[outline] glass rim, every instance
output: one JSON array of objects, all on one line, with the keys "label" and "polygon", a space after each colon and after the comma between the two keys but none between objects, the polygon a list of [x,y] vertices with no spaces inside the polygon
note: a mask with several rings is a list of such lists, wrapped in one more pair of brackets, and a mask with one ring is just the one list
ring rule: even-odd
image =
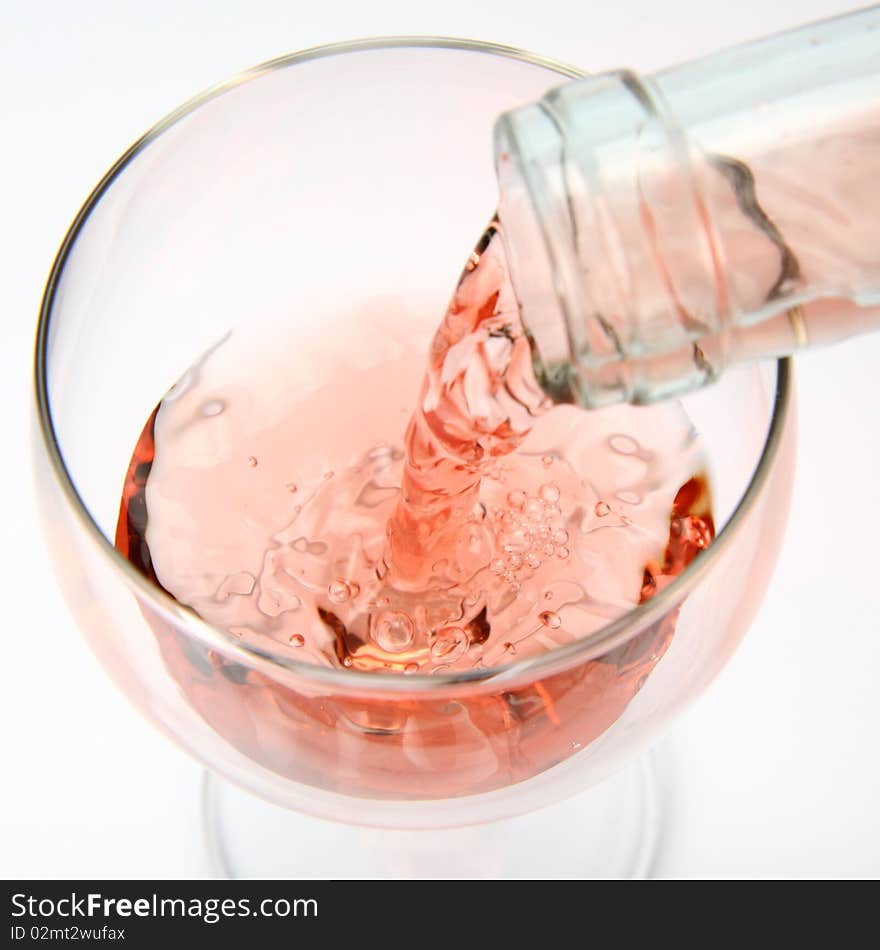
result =
[{"label": "glass rim", "polygon": [[369,673],[320,665],[280,654],[274,650],[245,644],[229,632],[206,621],[147,578],[119,552],[91,516],[66,465],[56,435],[48,396],[47,345],[52,310],[59,279],[74,243],[89,216],[119,174],[156,139],[195,110],[227,92],[268,73],[306,62],[347,53],[407,48],[429,48],[482,53],[524,62],[573,79],[589,75],[583,70],[512,46],[454,37],[408,35],[367,38],[320,45],[274,58],[245,70],[193,96],[153,125],[114,162],[83,203],[66,233],[52,265],[40,305],[35,350],[36,409],[42,441],[56,479],[78,521],[101,555],[115,566],[137,598],[168,619],[185,634],[243,664],[271,675],[282,672],[353,693],[416,693],[441,691],[454,687],[537,679],[627,641],[684,599],[729,545],[761,494],[779,450],[791,400],[791,361],[787,357],[776,361],[776,383],[770,423],[760,457],[740,501],[707,550],[699,554],[663,591],[587,636],[528,658],[501,665],[444,674]]}]

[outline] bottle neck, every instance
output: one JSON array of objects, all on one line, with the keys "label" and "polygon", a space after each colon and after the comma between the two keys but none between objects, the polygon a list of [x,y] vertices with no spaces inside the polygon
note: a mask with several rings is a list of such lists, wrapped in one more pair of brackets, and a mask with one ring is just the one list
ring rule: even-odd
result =
[{"label": "bottle neck", "polygon": [[625,70],[566,83],[537,102],[500,117],[496,130],[496,158],[501,194],[500,213],[514,285],[531,338],[537,379],[553,400],[597,407],[616,402],[648,403],[699,388],[740,360],[788,354],[805,345],[830,341],[880,326],[880,9],[874,8],[740,47],[645,79]]}]

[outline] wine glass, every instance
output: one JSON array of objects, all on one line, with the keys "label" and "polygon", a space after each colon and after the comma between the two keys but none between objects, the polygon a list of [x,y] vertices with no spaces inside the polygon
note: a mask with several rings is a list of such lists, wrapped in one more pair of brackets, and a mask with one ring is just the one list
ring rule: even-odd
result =
[{"label": "wine glass", "polygon": [[231,329],[258,334],[265,313],[284,311],[304,340],[335,333],[334,310],[383,296],[406,302],[413,316],[393,329],[400,341],[430,341],[467,251],[498,198],[489,135],[496,115],[537,97],[579,71],[504,46],[435,38],[393,38],[323,46],[260,65],[190,101],[155,126],[116,162],[91,194],[66,235],[47,284],[37,336],[35,468],[44,529],[60,584],[79,626],[108,673],[143,714],[208,768],[203,792],[206,831],[218,871],[237,876],[638,876],[650,872],[663,806],[645,751],[674,715],[701,693],[729,658],[757,610],[779,551],[793,475],[794,433],[790,370],[787,360],[730,371],[720,384],[684,400],[712,464],[714,543],[659,594],[589,637],[503,666],[444,676],[367,674],[304,663],[279,645],[250,645],[205,622],[154,585],[113,547],[122,483],[136,438],[158,399],[193,362]]}]

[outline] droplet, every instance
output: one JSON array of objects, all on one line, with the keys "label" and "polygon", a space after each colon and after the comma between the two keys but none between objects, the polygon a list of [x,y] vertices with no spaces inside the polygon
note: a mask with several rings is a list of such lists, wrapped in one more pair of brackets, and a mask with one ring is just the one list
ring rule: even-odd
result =
[{"label": "droplet", "polygon": [[630,436],[622,434],[616,434],[609,437],[608,443],[613,452],[624,455],[633,455],[638,453],[640,448],[638,442]]},{"label": "droplet", "polygon": [[300,634],[294,634],[290,637],[289,641],[292,646],[298,648],[304,646],[305,642],[305,638]]},{"label": "droplet", "polygon": [[610,510],[610,506],[604,501],[598,501],[595,506],[595,514],[599,517],[603,517],[609,514]]},{"label": "droplet", "polygon": [[554,458],[550,455],[544,455],[542,458],[542,463],[545,467],[549,467],[553,464]]},{"label": "droplet", "polygon": [[551,629],[558,629],[561,625],[561,619],[558,614],[552,611],[544,611],[539,616],[541,623],[545,626]]},{"label": "droplet", "polygon": [[441,629],[437,632],[431,645],[431,655],[436,660],[441,660],[448,664],[454,662],[462,656],[467,650],[467,637],[463,629],[453,626],[449,626]]},{"label": "droplet", "polygon": [[[273,618],[289,611],[294,611],[300,608],[302,603],[297,595],[284,587],[264,587],[261,579],[260,592],[257,604],[259,610],[268,616]],[[288,575],[281,575],[280,580],[283,585]]]},{"label": "droplet", "polygon": [[247,458],[247,463],[249,467],[254,468],[258,465],[258,461],[256,457],[251,456]]},{"label": "droplet", "polygon": [[352,590],[348,583],[341,579],[337,579],[328,586],[328,596],[331,601],[336,604],[341,604],[349,600],[352,595]]},{"label": "droplet", "polygon": [[411,645],[414,637],[414,626],[410,616],[400,611],[392,611],[380,616],[374,631],[374,639],[381,649],[392,653],[404,650]]},{"label": "droplet", "polygon": [[342,665],[347,668],[350,668],[353,664],[352,658],[348,656],[345,656],[342,661]]},{"label": "droplet", "polygon": [[549,505],[554,505],[559,501],[560,495],[560,491],[557,485],[553,483],[548,483],[540,487],[539,494],[544,502]]},{"label": "droplet", "polygon": [[213,417],[222,413],[225,408],[225,404],[220,400],[211,400],[204,403],[201,408],[202,415],[206,417]]},{"label": "droplet", "polygon": [[626,490],[616,493],[616,497],[623,502],[630,505],[638,505],[642,499],[640,494],[634,491]]},{"label": "droplet", "polygon": [[227,600],[232,595],[249,596],[255,588],[255,580],[254,576],[247,572],[239,572],[234,574],[227,576],[218,588],[214,596],[216,601],[223,602]]},{"label": "droplet", "polygon": [[520,490],[514,490],[509,493],[507,497],[507,501],[513,508],[522,509],[526,501],[526,493]]}]

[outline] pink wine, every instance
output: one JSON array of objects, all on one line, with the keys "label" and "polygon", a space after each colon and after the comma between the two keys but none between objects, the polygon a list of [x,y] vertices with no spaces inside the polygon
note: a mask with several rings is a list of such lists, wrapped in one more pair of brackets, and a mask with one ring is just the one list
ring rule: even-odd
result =
[{"label": "pink wine", "polygon": [[[115,544],[128,559],[178,601],[249,645],[327,666],[419,676],[504,665],[589,635],[653,595],[710,543],[714,527],[698,437],[679,403],[667,403],[645,410],[622,405],[595,413],[550,404],[533,379],[529,345],[510,286],[497,222],[493,222],[472,255],[430,350],[420,383],[418,355],[405,347],[377,345],[368,357],[355,345],[357,332],[383,333],[396,315],[366,312],[352,317],[352,338],[335,365],[321,367],[312,378],[277,379],[267,354],[285,350],[283,338],[261,346],[234,332],[193,367],[153,411],[136,446],[125,484]],[[354,729],[383,738],[374,753],[360,755],[359,780],[377,794],[428,797],[469,793],[530,776],[579,749],[615,721],[663,655],[675,623],[661,622],[624,648],[530,687],[414,711],[399,701],[332,699],[286,688],[202,648],[152,617],[164,661],[192,703],[217,731],[252,758],[298,780],[332,787],[334,731]],[[429,758],[442,786],[425,789],[412,774],[414,744]],[[465,773],[452,747],[475,740],[482,753],[468,752]],[[437,728],[453,725],[456,743],[436,739]],[[522,726],[527,734],[512,752],[508,733]]]}]

